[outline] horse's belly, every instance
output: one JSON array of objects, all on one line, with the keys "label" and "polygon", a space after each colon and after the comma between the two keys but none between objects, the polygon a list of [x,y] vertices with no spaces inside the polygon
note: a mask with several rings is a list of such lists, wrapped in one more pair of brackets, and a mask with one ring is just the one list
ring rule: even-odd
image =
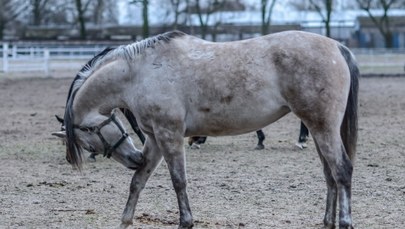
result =
[{"label": "horse's belly", "polygon": [[244,110],[223,109],[221,113],[211,112],[206,112],[205,114],[201,112],[194,117],[187,121],[186,136],[216,136],[235,135],[242,134],[258,130],[276,121],[291,111],[285,106],[280,106],[276,108],[258,109],[242,109]]}]

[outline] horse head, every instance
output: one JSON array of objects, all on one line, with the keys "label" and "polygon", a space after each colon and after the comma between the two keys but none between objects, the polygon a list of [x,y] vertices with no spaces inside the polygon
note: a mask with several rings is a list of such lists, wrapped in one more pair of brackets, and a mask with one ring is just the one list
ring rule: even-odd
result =
[{"label": "horse head", "polygon": [[109,159],[111,157],[128,168],[135,170],[136,169],[143,164],[143,157],[142,152],[136,149],[131,139],[128,135],[120,119],[113,112],[109,117],[98,113],[92,113],[88,115],[82,120],[80,124],[71,124],[64,122],[66,121],[58,116],[55,116],[62,126],[60,131],[53,132],[52,135],[62,138],[67,144],[66,158],[69,163],[79,167],[82,161],[81,154],[81,149],[84,149],[89,152],[96,154],[102,154]]}]

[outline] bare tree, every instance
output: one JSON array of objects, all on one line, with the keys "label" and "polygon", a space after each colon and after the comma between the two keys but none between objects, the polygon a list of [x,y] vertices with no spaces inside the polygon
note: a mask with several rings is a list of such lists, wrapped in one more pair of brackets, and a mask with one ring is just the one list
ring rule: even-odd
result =
[{"label": "bare tree", "polygon": [[334,6],[338,0],[310,0],[308,1],[297,0],[293,1],[290,1],[290,4],[298,10],[301,11],[309,10],[310,11],[316,11],[320,17],[324,25],[325,31],[325,35],[329,37],[331,36],[331,29],[330,27],[331,17],[333,10]]},{"label": "bare tree", "polygon": [[93,20],[94,24],[101,24],[103,21],[103,12],[106,8],[105,7],[105,1],[103,0],[96,0],[94,5],[93,16]]},{"label": "bare tree", "polygon": [[170,0],[170,1],[174,14],[173,29],[177,29],[179,17],[181,13],[182,13],[180,7],[180,2],[181,4],[182,0]]},{"label": "bare tree", "polygon": [[[200,0],[195,0],[195,7],[191,12],[191,14],[194,10],[197,14],[200,24],[200,28],[201,36],[204,40],[205,39],[208,32],[209,23],[209,19],[212,14],[220,10],[224,5],[226,1],[224,0],[214,0],[204,1],[205,5],[201,4]],[[216,21],[213,26],[216,28],[221,23],[220,21]],[[212,35],[215,37],[215,34]]]},{"label": "bare tree", "polygon": [[77,12],[77,21],[79,25],[80,37],[81,39],[85,40],[87,37],[86,25],[85,16],[85,12],[87,11],[88,7],[91,2],[91,0],[87,0],[87,2],[83,2],[82,0],[75,0],[75,4]]},{"label": "bare tree", "polygon": [[325,34],[327,37],[331,37],[331,30],[330,28],[331,16],[333,9],[333,0],[320,0],[322,1],[316,0],[310,0],[310,4],[313,6],[320,16],[321,17],[324,24],[325,30]]},{"label": "bare tree", "polygon": [[[112,0],[75,0],[76,13],[77,23],[79,24],[80,38],[85,40],[87,37],[86,23],[92,23],[96,25],[101,24],[105,22],[117,22],[116,13],[113,9],[116,9],[116,2]],[[147,2],[146,0],[143,1]]]},{"label": "bare tree", "polygon": [[26,11],[29,6],[25,1],[13,1],[13,2],[6,0],[0,0],[0,6],[1,4],[0,11],[0,39],[1,41],[4,37],[4,31],[6,27],[7,26],[12,23],[21,15]]},{"label": "bare tree", "polygon": [[43,19],[45,15],[46,8],[49,1],[50,0],[31,0],[30,2],[32,9],[32,20],[33,18],[32,24],[38,26],[42,24]]},{"label": "bare tree", "polygon": [[169,1],[163,1],[159,2],[159,7],[160,7],[165,10],[164,18],[161,18],[161,20],[165,26],[169,26],[173,29],[177,29],[179,25],[185,25],[187,20],[187,0],[171,0]]},{"label": "bare tree", "polygon": [[[392,29],[390,25],[390,18],[388,15],[389,10],[395,7],[404,7],[405,5],[404,0],[356,0],[360,8],[367,12],[368,15],[373,22],[376,26],[384,39],[385,45],[388,49],[393,47],[393,36]],[[374,8],[382,9],[383,12],[382,16],[377,16],[372,13],[371,9],[376,9]]]},{"label": "bare tree", "polygon": [[270,0],[270,2],[269,4],[269,0],[261,0],[261,19],[262,23],[261,30],[262,35],[265,35],[269,33],[269,28],[270,26],[272,13],[277,0]]},{"label": "bare tree", "polygon": [[132,4],[136,4],[138,3],[142,4],[142,11],[143,25],[142,29],[143,33],[143,38],[145,38],[149,37],[149,19],[148,10],[149,0],[130,0],[131,5]]},{"label": "bare tree", "polygon": [[117,4],[116,0],[91,0],[91,2],[86,13],[88,16],[87,20],[92,23],[96,25],[101,25],[107,23],[111,23],[115,24],[118,23],[118,17],[117,19],[118,13]]}]

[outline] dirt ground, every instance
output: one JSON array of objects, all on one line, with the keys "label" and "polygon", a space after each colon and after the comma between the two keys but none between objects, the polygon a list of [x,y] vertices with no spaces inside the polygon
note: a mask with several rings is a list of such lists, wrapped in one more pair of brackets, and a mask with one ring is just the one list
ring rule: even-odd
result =
[{"label": "dirt ground", "polygon": [[[127,197],[129,184],[133,172],[114,161],[99,156],[97,163],[87,163],[82,174],[72,168],[65,160],[64,145],[49,133],[60,128],[53,114],[63,114],[65,101],[72,78],[57,79],[53,78],[7,79],[2,78],[0,84],[0,228],[112,228],[118,226]],[[300,150],[294,146],[299,131],[299,120],[290,113],[283,119],[264,129],[267,137],[265,150],[255,152],[256,138],[254,133],[230,137],[210,138],[200,150],[187,149],[188,190],[196,228],[321,228],[325,205],[326,188],[320,163],[312,141],[307,149]],[[353,181],[353,220],[356,228],[405,228],[405,77],[397,78],[361,78],[360,83],[360,123],[358,150]],[[162,163],[150,180],[142,194],[136,211],[134,228],[175,228],[178,220],[178,207],[166,165]],[[132,134],[137,146],[142,147],[136,136]]]}]

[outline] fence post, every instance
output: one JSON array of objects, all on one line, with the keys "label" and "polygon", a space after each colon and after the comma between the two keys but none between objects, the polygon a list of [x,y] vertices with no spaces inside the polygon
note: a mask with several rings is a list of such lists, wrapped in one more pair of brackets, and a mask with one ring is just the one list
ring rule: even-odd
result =
[{"label": "fence post", "polygon": [[13,45],[12,48],[12,58],[15,59],[17,58],[17,45]]},{"label": "fence post", "polygon": [[5,42],[3,44],[3,72],[7,73],[9,71],[8,58],[8,44],[9,43]]},{"label": "fence post", "polygon": [[35,51],[33,47],[30,47],[30,56],[32,59],[35,55]]},{"label": "fence post", "polygon": [[49,74],[50,67],[49,64],[50,53],[48,48],[44,48],[44,70],[47,77]]}]

